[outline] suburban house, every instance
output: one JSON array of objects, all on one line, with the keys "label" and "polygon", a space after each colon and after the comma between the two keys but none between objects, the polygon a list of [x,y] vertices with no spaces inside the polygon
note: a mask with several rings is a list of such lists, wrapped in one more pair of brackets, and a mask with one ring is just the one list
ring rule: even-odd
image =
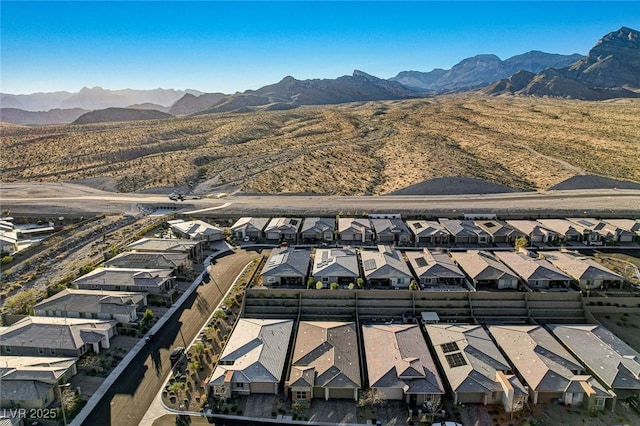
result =
[{"label": "suburban house", "polygon": [[413,234],[415,243],[416,246],[427,245],[449,245],[450,234],[441,224],[436,221],[418,220],[407,220],[406,224]]},{"label": "suburban house", "polygon": [[588,369],[596,377],[610,389],[617,394],[618,398],[625,399],[629,397],[640,398],[640,354],[610,331],[602,326],[589,324],[591,325],[548,325],[550,330]]},{"label": "suburban house", "polygon": [[338,220],[338,231],[340,240],[341,240],[347,243],[358,244],[358,243],[363,244],[371,243],[373,240],[373,231],[369,218],[344,218],[340,217]]},{"label": "suburban house", "polygon": [[245,395],[258,393],[271,394],[277,394],[279,385],[282,380],[283,370],[290,341],[293,327],[293,320],[239,318],[237,323],[221,355],[209,382],[212,394],[218,398],[229,399],[234,392]]},{"label": "suburban house", "polygon": [[331,242],[335,240],[336,223],[336,219],[332,217],[331,218],[311,217],[309,218],[305,218],[300,230],[302,242],[305,243]]},{"label": "suburban house", "polygon": [[398,250],[394,250],[387,246],[378,245],[378,250],[362,250],[360,253],[365,278],[368,284],[373,287],[381,286],[386,287],[407,289],[413,277],[407,264]]},{"label": "suburban house", "polygon": [[443,227],[451,234],[452,242],[458,245],[473,244],[487,245],[490,241],[490,235],[484,230],[476,225],[473,220],[463,220],[440,218],[438,220]]},{"label": "suburban house", "polygon": [[507,220],[506,223],[513,228],[523,233],[528,237],[530,244],[534,245],[537,243],[555,243],[559,241],[560,237],[558,233],[545,227],[539,222],[531,220]]},{"label": "suburban house", "polygon": [[0,329],[1,355],[40,356],[67,356],[78,357],[90,351],[96,354],[100,353],[100,349],[106,349],[110,347],[110,340],[115,334],[117,321],[111,320],[105,320],[28,316],[11,325]]},{"label": "suburban house", "polygon": [[459,290],[466,290],[464,273],[458,267],[450,256],[446,252],[431,251],[426,248],[421,252],[411,251],[404,252],[419,281],[420,286],[426,289],[442,287]]},{"label": "suburban house", "polygon": [[280,247],[273,249],[262,270],[261,276],[263,285],[287,285],[302,286],[305,282],[308,273],[310,262],[310,251],[305,249],[295,249],[292,247]]},{"label": "suburban house", "polygon": [[134,252],[151,252],[156,253],[160,252],[165,253],[186,253],[191,261],[197,263],[202,263],[203,259],[203,253],[202,242],[200,241],[181,239],[144,238],[127,246],[126,250]]},{"label": "suburban house", "polygon": [[224,234],[223,230],[219,228],[201,220],[184,221],[184,220],[179,219],[167,221],[173,233],[181,238],[207,242],[219,241],[224,240]]},{"label": "suburban house", "polygon": [[561,242],[581,242],[583,239],[583,235],[580,229],[573,223],[565,219],[536,219],[544,228],[549,229],[553,231],[559,235]]},{"label": "suburban house", "polygon": [[13,356],[3,356],[0,368],[0,407],[6,410],[18,408],[28,409],[40,409],[48,407],[59,395],[55,387],[66,382],[77,373],[76,358]]},{"label": "suburban house", "polygon": [[587,290],[614,285],[618,285],[623,286],[624,278],[598,263],[593,260],[574,251],[545,251],[540,254],[555,266],[573,278],[583,290]]},{"label": "suburban house", "polygon": [[488,286],[500,289],[518,289],[518,277],[508,268],[498,260],[495,256],[488,252],[475,250],[469,250],[465,252],[452,252],[451,255],[458,266],[460,266],[470,279],[474,287],[477,289],[482,286]]},{"label": "suburban house", "polygon": [[187,253],[135,252],[123,252],[105,262],[103,266],[110,267],[136,269],[168,269],[172,271],[174,275],[178,276],[185,275],[193,272],[193,265]]},{"label": "suburban house", "polygon": [[11,255],[19,250],[18,241],[18,233],[14,226],[11,222],[0,220],[0,255]]},{"label": "suburban house", "polygon": [[305,401],[309,404],[313,398],[334,399],[349,399],[358,400],[358,392],[361,387],[360,362],[356,324],[352,322],[317,322],[301,321],[298,327],[289,377],[285,384],[286,391],[293,401]]},{"label": "suburban house", "polygon": [[138,313],[147,303],[147,295],[143,293],[69,289],[65,289],[52,296],[43,300],[33,307],[35,315],[51,317],[84,318],[114,320],[122,323],[137,322]]},{"label": "suburban house", "polygon": [[487,405],[496,404],[501,404],[506,413],[522,410],[529,394],[527,389],[513,373],[510,366],[488,334],[480,325],[452,324],[433,324],[424,326],[429,339],[452,392],[454,405],[471,403]]},{"label": "suburban house", "polygon": [[301,218],[289,218],[281,217],[279,218],[272,218],[264,230],[264,233],[267,240],[271,240],[284,241],[292,243],[297,243],[298,239],[298,234],[301,226],[302,220]]},{"label": "suburban house", "polygon": [[387,400],[400,400],[406,402],[412,408],[426,406],[430,408],[437,408],[445,391],[434,361],[431,356],[421,331],[418,325],[405,324],[372,324],[362,326],[362,337],[364,344],[365,359],[367,367],[369,386],[379,392],[382,399]]},{"label": "suburban house", "polygon": [[349,248],[327,248],[325,249],[316,249],[314,262],[312,272],[314,279],[323,283],[323,287],[328,288],[331,282],[335,282],[341,285],[348,285],[352,283],[356,284],[356,281],[360,276],[358,260],[356,250]]},{"label": "suburban house", "polygon": [[531,254],[525,250],[517,252],[507,252],[497,251],[493,254],[502,262],[518,275],[531,289],[561,289],[565,290],[570,287],[571,277],[567,275],[546,260],[537,256]]},{"label": "suburban house", "polygon": [[633,234],[633,238],[632,241],[640,241],[640,220],[624,219],[606,219],[605,222],[617,228],[622,230],[627,231]]},{"label": "suburban house", "polygon": [[373,219],[369,219],[375,232],[375,239],[380,244],[394,244],[407,245],[411,243],[412,234],[404,223],[400,218],[377,218]]},{"label": "suburban house", "polygon": [[489,234],[490,242],[493,244],[508,244],[513,245],[516,239],[525,235],[524,233],[512,227],[505,222],[493,219],[494,220],[475,220],[474,224]]},{"label": "suburban house", "polygon": [[231,230],[233,237],[238,240],[253,241],[264,238],[263,230],[269,221],[269,218],[243,217],[239,219],[232,225]]},{"label": "suburban house", "polygon": [[624,229],[603,221],[592,218],[566,218],[570,221],[579,226],[584,228],[583,234],[590,232],[588,241],[591,243],[594,242],[602,242],[606,243],[617,242],[632,242],[634,237],[633,233]]},{"label": "suburban house", "polygon": [[529,389],[529,397],[533,404],[553,402],[560,399],[565,405],[578,405],[590,410],[604,406],[604,400],[616,397],[590,375],[586,374],[583,366],[545,329],[541,326],[531,325],[508,325],[500,326],[496,325],[487,327],[495,341],[515,368],[520,379]]}]

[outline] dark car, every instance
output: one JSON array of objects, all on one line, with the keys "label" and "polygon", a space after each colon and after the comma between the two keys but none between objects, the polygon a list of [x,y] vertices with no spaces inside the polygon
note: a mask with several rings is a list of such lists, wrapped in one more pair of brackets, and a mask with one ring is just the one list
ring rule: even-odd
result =
[{"label": "dark car", "polygon": [[170,355],[170,361],[172,365],[173,365],[179,362],[183,356],[185,351],[185,347],[178,347],[174,348]]}]

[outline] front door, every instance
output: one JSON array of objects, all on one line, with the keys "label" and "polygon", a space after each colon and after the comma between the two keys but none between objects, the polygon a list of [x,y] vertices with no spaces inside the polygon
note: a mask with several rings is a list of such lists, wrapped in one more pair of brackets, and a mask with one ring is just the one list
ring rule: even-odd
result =
[{"label": "front door", "polygon": [[417,394],[409,394],[409,406],[411,407],[415,407],[417,404]]}]

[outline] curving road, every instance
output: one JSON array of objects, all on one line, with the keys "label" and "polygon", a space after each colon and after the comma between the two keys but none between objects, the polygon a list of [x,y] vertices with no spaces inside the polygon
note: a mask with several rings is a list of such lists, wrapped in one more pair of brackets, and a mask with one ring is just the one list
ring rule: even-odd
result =
[{"label": "curving road", "polygon": [[256,215],[295,214],[304,215],[388,212],[422,215],[452,214],[460,215],[464,212],[493,212],[506,216],[510,215],[585,214],[610,215],[631,215],[640,213],[640,190],[623,190],[613,189],[558,191],[497,194],[476,194],[445,196],[312,196],[290,195],[234,195],[219,199],[215,198],[189,199],[183,203],[169,200],[168,196],[159,194],[115,193],[103,191],[81,185],[60,183],[5,183],[0,186],[0,199],[4,209],[8,209],[14,214],[81,214],[85,212],[135,212],[139,206],[154,207],[170,207],[186,212],[198,212],[202,215],[220,214],[233,215]]},{"label": "curving road", "polygon": [[[259,256],[256,252],[246,251],[239,251],[234,254],[219,258],[210,270],[213,280],[208,284],[201,285],[164,326],[133,360],[111,387],[82,425],[88,426],[109,425],[121,426],[138,425],[170,373],[169,353],[173,347],[184,346],[193,340],[235,279],[249,262]],[[214,281],[218,283],[219,289],[215,285]]]}]

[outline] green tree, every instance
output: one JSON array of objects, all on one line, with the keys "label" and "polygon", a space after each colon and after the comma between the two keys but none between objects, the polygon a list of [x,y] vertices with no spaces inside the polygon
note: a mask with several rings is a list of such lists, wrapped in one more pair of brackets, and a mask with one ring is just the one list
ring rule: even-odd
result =
[{"label": "green tree", "polygon": [[307,289],[311,289],[314,285],[315,281],[315,278],[310,276],[307,282]]},{"label": "green tree", "polygon": [[13,256],[8,255],[1,257],[0,263],[3,265],[9,264],[9,263],[13,262],[14,258]]},{"label": "green tree", "polygon": [[518,237],[515,241],[515,250],[518,251],[522,248],[525,248],[529,245],[528,240],[526,236],[520,236],[522,237]]},{"label": "green tree", "polygon": [[318,289],[319,290],[323,288],[323,283],[321,281],[317,281],[315,285],[316,289]]},{"label": "green tree", "polygon": [[415,280],[411,280],[410,284],[409,285],[409,290],[414,290],[414,291],[419,289],[419,288]]},{"label": "green tree", "polygon": [[352,290],[355,288],[355,285],[352,281],[351,283],[349,283],[348,287],[351,291]]},{"label": "green tree", "polygon": [[359,289],[362,289],[364,285],[364,280],[360,277],[358,277],[356,281],[356,284]]},{"label": "green tree", "polygon": [[214,318],[218,319],[222,319],[226,318],[226,314],[221,310],[219,309],[214,312]]},{"label": "green tree", "polygon": [[152,310],[150,309],[146,309],[144,312],[143,316],[143,320],[146,322],[147,322],[151,321],[154,317],[154,314]]},{"label": "green tree", "polygon": [[336,282],[331,282],[330,284],[330,288],[333,290],[339,289],[339,284]]}]

